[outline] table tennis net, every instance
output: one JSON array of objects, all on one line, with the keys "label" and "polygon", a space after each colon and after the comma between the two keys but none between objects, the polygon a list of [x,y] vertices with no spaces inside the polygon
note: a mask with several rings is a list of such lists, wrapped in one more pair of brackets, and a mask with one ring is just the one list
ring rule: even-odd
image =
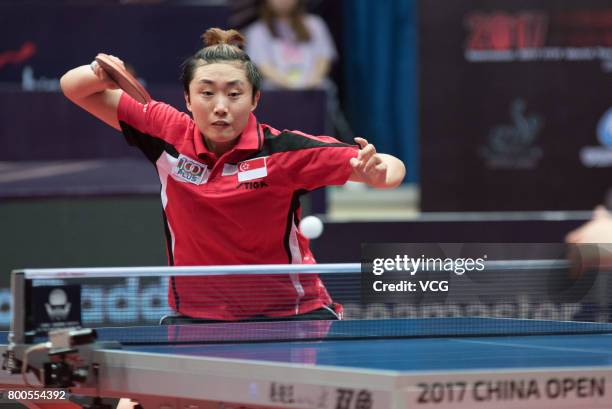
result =
[{"label": "table tennis net", "polygon": [[[41,334],[65,324],[97,329],[101,337],[118,340],[125,343],[151,343],[254,342],[327,339],[528,335],[612,333],[609,274],[591,270],[577,279],[540,266],[532,269],[489,271],[459,276],[445,272],[430,272],[420,277],[448,289],[405,294],[385,302],[371,302],[364,291],[361,271],[348,272],[345,265],[339,269],[320,273],[302,272],[289,275],[284,273],[208,272],[194,267],[188,276],[170,276],[167,268],[149,268],[143,273],[134,274],[134,269],[100,269],[56,270],[59,274],[25,279],[24,302],[24,331],[30,334]],[[185,279],[191,293],[190,307],[204,311],[231,311],[230,323],[221,322],[179,321],[171,325],[159,326],[161,317],[178,314],[168,303],[168,294],[176,290],[176,280]],[[291,311],[321,295],[307,292],[316,287],[319,279],[323,285],[318,291],[328,292],[332,301],[343,306],[343,323],[310,320],[296,321]],[[211,283],[223,279],[232,291],[226,295]],[[279,280],[288,290],[284,296],[277,294]],[[300,282],[305,293],[299,294]]]}]

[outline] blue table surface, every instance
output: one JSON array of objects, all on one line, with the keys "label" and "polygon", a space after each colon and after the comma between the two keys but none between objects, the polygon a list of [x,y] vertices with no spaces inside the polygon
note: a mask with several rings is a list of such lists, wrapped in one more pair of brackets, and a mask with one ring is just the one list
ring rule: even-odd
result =
[{"label": "blue table surface", "polygon": [[568,335],[546,336],[454,338],[322,341],[307,342],[211,345],[131,346],[127,350],[141,352],[266,361],[284,363],[323,365],[374,370],[407,371],[439,371],[493,369],[548,368],[589,366],[596,367],[612,367],[612,335],[600,334],[596,335]]},{"label": "blue table surface", "polygon": [[[421,319],[356,321],[238,324],[192,325],[187,326],[106,328],[98,330],[100,339],[113,340],[132,339],[123,346],[126,351],[251,360],[312,365],[325,365],[372,370],[407,371],[433,371],[554,368],[567,367],[612,367],[612,326],[599,324],[475,318],[425,320]],[[304,339],[290,342],[259,342],[190,344],[171,343],[154,345],[138,344],[149,335],[176,339],[178,333],[190,340],[196,340],[198,336],[219,335],[224,327],[239,332],[266,333],[273,338],[288,328],[293,335],[307,334]],[[536,335],[522,336],[503,336],[502,329],[521,333],[531,328]],[[438,331],[438,337],[422,337],[423,324]],[[415,332],[419,338],[393,338]],[[439,337],[443,330],[459,335]],[[608,333],[578,333],[582,331],[593,332],[605,329]],[[320,336],[320,340],[307,340],[312,334]],[[484,332],[493,336],[476,336]],[[6,339],[6,333],[2,333],[0,340]],[[575,331],[571,333],[560,335],[565,331]],[[367,339],[370,333],[374,338]]]}]

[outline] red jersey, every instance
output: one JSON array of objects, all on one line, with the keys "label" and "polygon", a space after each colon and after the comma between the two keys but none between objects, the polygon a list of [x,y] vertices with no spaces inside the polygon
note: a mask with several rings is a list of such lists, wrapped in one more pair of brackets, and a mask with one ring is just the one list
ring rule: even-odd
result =
[{"label": "red jersey", "polygon": [[[139,147],[155,166],[160,180],[169,264],[178,266],[197,265],[234,265],[315,263],[308,241],[298,230],[300,218],[300,195],[323,186],[345,184],[351,173],[349,159],[356,156],[358,147],[341,143],[331,137],[313,136],[293,131],[279,131],[267,125],[259,124],[253,114],[234,148],[219,157],[207,150],[201,133],[191,117],[166,104],[155,101],[143,106],[123,92],[118,108],[118,121],[129,144]],[[260,316],[279,317],[309,312],[331,303],[331,299],[319,277],[311,274],[282,274],[284,275],[171,277],[169,289],[169,303],[177,312],[191,317],[225,320],[237,320]]]}]

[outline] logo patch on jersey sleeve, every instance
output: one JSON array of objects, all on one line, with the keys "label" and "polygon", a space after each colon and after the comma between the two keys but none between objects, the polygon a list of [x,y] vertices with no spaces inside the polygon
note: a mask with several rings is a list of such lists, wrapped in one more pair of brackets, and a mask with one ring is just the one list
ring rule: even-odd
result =
[{"label": "logo patch on jersey sleeve", "polygon": [[202,184],[207,182],[209,175],[209,168],[205,165],[180,154],[177,164],[172,171],[172,175],[177,179],[198,185]]},{"label": "logo patch on jersey sleeve", "polygon": [[267,172],[266,157],[248,160],[238,163],[238,181],[241,182],[262,178],[267,176]]}]

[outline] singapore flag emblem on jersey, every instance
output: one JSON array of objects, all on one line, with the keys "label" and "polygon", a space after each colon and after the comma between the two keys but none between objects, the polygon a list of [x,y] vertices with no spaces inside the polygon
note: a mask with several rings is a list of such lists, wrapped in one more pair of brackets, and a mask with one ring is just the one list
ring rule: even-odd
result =
[{"label": "singapore flag emblem on jersey", "polygon": [[241,182],[262,178],[268,175],[267,174],[266,157],[262,157],[241,162],[238,163],[238,181]]}]

